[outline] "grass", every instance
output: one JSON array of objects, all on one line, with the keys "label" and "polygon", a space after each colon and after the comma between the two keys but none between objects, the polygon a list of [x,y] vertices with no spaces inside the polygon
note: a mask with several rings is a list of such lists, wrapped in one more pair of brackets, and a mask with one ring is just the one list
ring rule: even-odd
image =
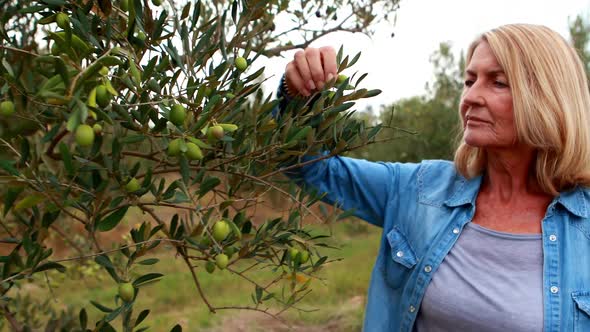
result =
[{"label": "grass", "polygon": [[[333,259],[339,258],[343,260],[331,263],[320,272],[321,280],[312,280],[311,285],[312,291],[297,307],[318,310],[304,313],[291,309],[284,313],[284,318],[290,322],[295,322],[300,325],[321,325],[336,319],[342,331],[359,331],[362,321],[365,299],[371,271],[376,257],[380,238],[380,229],[364,223],[352,222],[342,222],[331,226],[332,236],[330,243],[340,247],[340,250],[325,249],[322,253]],[[150,331],[169,331],[176,323],[180,323],[186,332],[210,328],[216,328],[227,319],[237,314],[237,310],[221,310],[216,314],[210,313],[198,293],[189,271],[180,257],[175,257],[171,249],[160,251],[156,257],[160,258],[160,262],[152,266],[141,267],[141,272],[159,272],[166,275],[160,281],[140,288],[140,292],[134,306],[134,316],[144,309],[149,308],[152,312],[141,326],[150,326]],[[18,291],[22,295],[26,293],[40,300],[50,299],[56,308],[64,308],[68,306],[85,307],[92,323],[101,317],[102,313],[89,303],[92,300],[111,307],[115,307],[114,299],[117,289],[116,284],[103,270],[99,270],[94,277],[56,279],[52,297],[49,287],[24,287]],[[253,285],[227,271],[216,271],[212,274],[208,274],[202,269],[197,269],[199,279],[209,301],[216,306],[252,306],[251,294],[255,291]],[[263,270],[248,274],[258,279],[274,276],[269,271]],[[315,226],[316,232],[327,233],[331,232],[327,226]],[[112,325],[120,329],[120,320],[116,319]],[[35,285],[44,285],[36,281]],[[52,277],[59,277],[52,273]]]}]

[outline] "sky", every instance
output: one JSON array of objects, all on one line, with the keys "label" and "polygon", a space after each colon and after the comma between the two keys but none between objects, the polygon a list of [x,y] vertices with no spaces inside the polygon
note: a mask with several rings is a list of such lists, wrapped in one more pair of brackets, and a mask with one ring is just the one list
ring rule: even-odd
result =
[{"label": "sky", "polygon": [[[381,95],[357,103],[356,110],[364,110],[370,105],[376,111],[380,109],[380,105],[389,105],[402,98],[425,94],[425,82],[432,80],[433,68],[429,61],[430,56],[437,48],[441,41],[450,42],[455,53],[465,50],[471,41],[482,32],[504,24],[515,23],[529,23],[545,25],[569,39],[568,23],[579,13],[590,19],[590,0],[498,0],[492,1],[470,0],[401,0],[400,7],[395,26],[377,30],[376,34],[371,38],[361,34],[340,33],[328,35],[314,42],[311,46],[318,47],[330,45],[338,49],[342,43],[346,52],[352,57],[361,50],[363,54],[352,71],[349,67],[344,73],[350,75],[355,71],[368,74],[361,86],[369,89],[378,88],[383,91]],[[294,52],[283,52],[283,58],[275,58],[265,64],[267,76],[271,76],[266,83],[265,89],[275,89],[287,63],[292,60]],[[391,31],[396,35],[391,39]]]}]

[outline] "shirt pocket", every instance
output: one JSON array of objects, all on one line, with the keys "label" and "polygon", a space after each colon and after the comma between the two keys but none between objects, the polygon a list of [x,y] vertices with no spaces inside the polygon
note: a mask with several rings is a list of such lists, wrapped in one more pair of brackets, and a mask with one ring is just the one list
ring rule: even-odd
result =
[{"label": "shirt pocket", "polygon": [[581,332],[590,331],[590,291],[585,291],[583,292],[573,292],[572,296],[574,303],[574,332]]},{"label": "shirt pocket", "polygon": [[395,227],[388,232],[386,236],[387,240],[387,246],[385,253],[384,261],[382,265],[382,272],[386,281],[391,288],[398,289],[408,277],[417,262],[416,256],[405,235]]}]

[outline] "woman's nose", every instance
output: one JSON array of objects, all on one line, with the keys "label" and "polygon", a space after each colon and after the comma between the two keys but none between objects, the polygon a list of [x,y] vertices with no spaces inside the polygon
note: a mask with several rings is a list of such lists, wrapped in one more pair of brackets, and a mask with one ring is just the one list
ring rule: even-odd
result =
[{"label": "woman's nose", "polygon": [[480,106],[485,104],[485,100],[482,89],[479,84],[476,82],[469,87],[465,87],[461,100],[461,104],[465,104],[467,106]]}]

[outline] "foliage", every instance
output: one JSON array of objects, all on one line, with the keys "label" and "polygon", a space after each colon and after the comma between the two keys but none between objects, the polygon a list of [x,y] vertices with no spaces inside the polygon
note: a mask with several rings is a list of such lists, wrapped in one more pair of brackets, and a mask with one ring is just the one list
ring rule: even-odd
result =
[{"label": "foliage", "polygon": [[582,15],[577,15],[575,19],[569,23],[569,29],[571,40],[571,42],[578,52],[581,58],[585,68],[587,76],[590,77],[590,52],[589,48],[590,34],[590,25],[587,21]]},{"label": "foliage", "polygon": [[[326,151],[336,154],[351,148],[352,142],[369,143],[380,130],[350,116],[355,100],[376,95],[380,92],[357,87],[364,77],[354,75],[348,80],[318,93],[314,105],[293,101],[282,116],[273,118],[272,111],[279,102],[260,90],[265,68],[256,68],[256,59],[307,44],[325,33],[341,30],[371,33],[370,26],[396,11],[398,0],[350,0],[290,2],[286,0],[199,1],[182,4],[170,2],[129,0],[52,0],[32,1],[0,0],[1,13],[0,39],[0,100],[13,102],[17,113],[0,115],[0,197],[3,203],[0,219],[7,251],[1,255],[1,311],[13,331],[42,328],[43,323],[17,319],[34,306],[19,304],[13,294],[36,275],[51,271],[65,272],[77,262],[85,264],[92,260],[111,276],[109,288],[128,281],[134,285],[104,304],[88,299],[93,309],[103,312],[101,320],[90,322],[85,308],[77,309],[76,330],[112,331],[115,319],[120,320],[123,331],[133,331],[151,311],[134,312],[135,299],[142,296],[142,288],[162,278],[155,258],[147,258],[162,242],[172,246],[183,260],[205,305],[212,313],[220,309],[199,282],[199,276],[222,254],[229,256],[228,271],[252,283],[252,305],[229,307],[260,311],[276,317],[299,302],[310,290],[310,283],[279,286],[277,280],[302,274],[312,277],[329,260],[321,252],[324,237],[313,235],[300,224],[303,217],[314,214],[308,207],[321,198],[315,193],[299,192],[294,185],[286,184],[277,167],[296,167],[302,154]],[[262,203],[267,192],[277,192],[293,201],[282,217],[258,223],[252,220],[251,209]],[[141,211],[127,237],[112,249],[103,248],[99,239],[106,234],[129,229],[130,211]],[[56,258],[52,246],[56,237],[66,243],[76,257]],[[227,223],[231,231],[227,237],[217,240],[210,234],[216,221]],[[45,323],[45,331],[71,330],[71,318]],[[340,70],[353,66],[360,54],[350,58],[339,51]],[[291,19],[294,26],[281,31],[272,22],[280,16]],[[255,271],[260,267],[274,272],[273,280],[258,280]],[[280,38],[297,32],[303,43],[295,45]],[[287,254],[292,247],[310,254],[309,260]],[[161,207],[174,208],[174,214],[165,220]],[[138,266],[152,266],[149,273],[138,273]],[[237,263],[249,263],[249,268],[237,270]],[[322,30],[311,29],[320,22],[326,23]]]}]

